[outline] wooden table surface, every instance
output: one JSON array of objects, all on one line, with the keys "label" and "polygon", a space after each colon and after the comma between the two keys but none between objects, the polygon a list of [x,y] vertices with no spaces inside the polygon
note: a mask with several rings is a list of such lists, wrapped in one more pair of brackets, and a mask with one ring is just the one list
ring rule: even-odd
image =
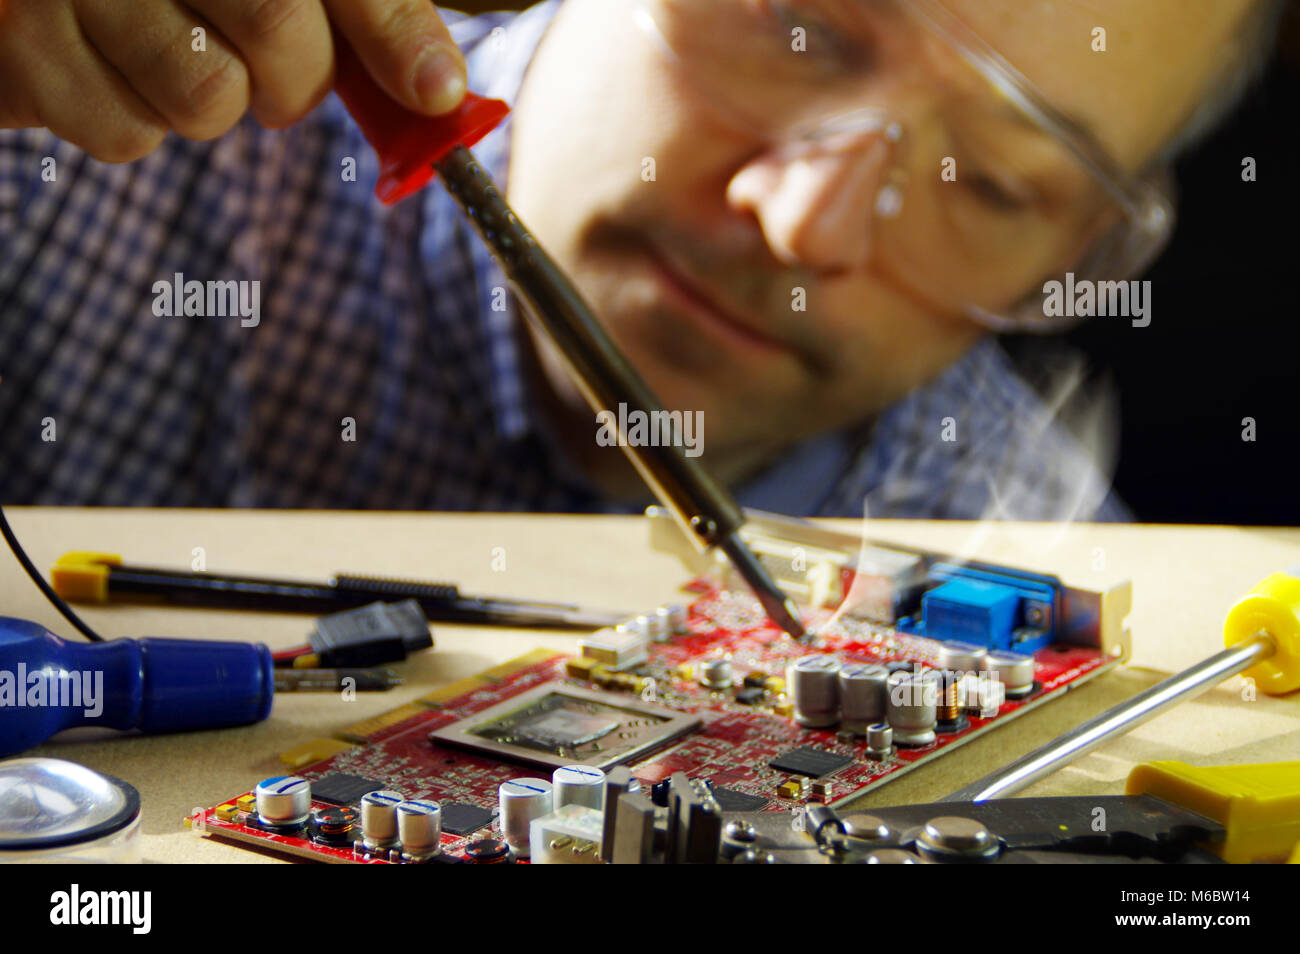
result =
[{"label": "wooden table surface", "polygon": [[[322,580],[342,570],[454,581],[465,591],[558,600],[638,612],[675,598],[688,573],[674,557],[652,550],[644,518],[540,515],[12,508],[10,522],[37,566],[43,570],[69,549],[114,552],[134,564],[189,567],[200,552],[208,570]],[[1069,584],[1091,587],[1133,581],[1133,657],[1130,664],[866,796],[864,806],[935,800],[1222,647],[1222,619],[1232,604],[1266,575],[1300,564],[1300,529],[872,521],[868,536],[1058,574]],[[578,634],[436,625],[436,648],[398,667],[407,683],[390,693],[361,693],[350,703],[331,693],[288,694],[278,698],[269,720],[249,727],[158,737],[115,735],[98,730],[75,730],[26,754],[63,757],[118,776],[138,787],[143,800],[143,852],[147,861],[266,864],[274,859],[195,836],[181,826],[183,816],[249,789],[263,777],[283,772],[276,753],[394,707],[438,687],[539,647],[575,652]],[[1115,740],[1028,789],[1023,794],[1120,794],[1131,766],[1144,760],[1175,759],[1203,765],[1293,760],[1300,751],[1300,695],[1251,698],[1239,676]],[[263,641],[275,649],[303,643],[310,618],[298,615],[109,606],[84,608],[84,617],[106,637],[168,636]],[[0,614],[39,621],[61,636],[76,636],[11,558],[0,559]],[[832,521],[843,529],[861,533],[860,521]]]}]

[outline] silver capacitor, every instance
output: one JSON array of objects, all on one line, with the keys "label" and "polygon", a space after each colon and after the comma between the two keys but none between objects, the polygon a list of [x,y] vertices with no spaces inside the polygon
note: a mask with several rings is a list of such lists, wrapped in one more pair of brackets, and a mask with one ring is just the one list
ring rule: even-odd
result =
[{"label": "silver capacitor", "polygon": [[839,721],[839,686],[838,677],[841,666],[840,661],[834,655],[818,654],[801,657],[788,665],[787,672],[787,686],[794,708],[794,720],[803,727],[814,728],[832,726]]},{"label": "silver capacitor", "polygon": [[987,668],[993,671],[1009,693],[1019,693],[1027,691],[1032,687],[1034,680],[1034,660],[1032,656],[1017,653],[997,651],[989,653],[986,662]]},{"label": "silver capacitor", "polygon": [[405,800],[403,795],[395,791],[382,790],[368,793],[361,798],[360,805],[363,844],[368,848],[377,849],[393,845],[397,839],[397,822],[396,807]]},{"label": "silver capacitor", "polygon": [[844,729],[860,734],[865,732],[867,727],[882,720],[885,714],[885,697],[887,689],[888,671],[882,665],[860,662],[852,662],[842,665],[838,675],[841,722]]},{"label": "silver capacitor", "polygon": [[303,824],[311,812],[311,785],[307,779],[295,776],[282,776],[264,779],[254,788],[255,804],[259,821],[263,824],[273,826],[286,826]]},{"label": "silver capacitor", "polygon": [[888,757],[893,749],[893,736],[892,727],[887,723],[881,722],[867,727],[866,731],[867,753],[868,757],[875,759],[883,759]]},{"label": "silver capacitor", "polygon": [[565,766],[555,770],[552,777],[554,809],[558,809],[570,804],[575,804],[598,810],[602,810],[605,781],[605,774],[602,770],[587,766]]},{"label": "silver capacitor", "polygon": [[894,742],[905,745],[922,746],[934,742],[940,679],[938,672],[930,669],[919,673],[906,671],[895,672],[888,678],[887,717],[892,728]]},{"label": "silver capacitor", "polygon": [[499,820],[504,839],[520,857],[528,857],[530,853],[530,825],[533,820],[553,812],[553,787],[551,782],[539,778],[521,777],[502,783],[498,788],[499,808]]},{"label": "silver capacitor", "polygon": [[647,627],[646,634],[653,642],[663,642],[667,641],[672,632],[671,623],[667,609],[661,606],[652,613],[647,614]]},{"label": "silver capacitor", "polygon": [[676,634],[684,634],[689,631],[688,620],[688,612],[685,605],[677,603],[660,606],[657,612],[665,614],[670,632]]},{"label": "silver capacitor", "polygon": [[977,673],[984,669],[988,653],[986,647],[971,643],[953,641],[943,643],[938,650],[938,668],[963,673]]},{"label": "silver capacitor", "polygon": [[417,860],[430,857],[440,850],[442,808],[438,802],[430,800],[410,800],[401,802],[395,808],[398,838],[405,854]]},{"label": "silver capacitor", "polygon": [[733,685],[735,680],[732,665],[729,659],[722,657],[703,661],[698,668],[699,680],[703,686],[713,689],[726,689]]}]

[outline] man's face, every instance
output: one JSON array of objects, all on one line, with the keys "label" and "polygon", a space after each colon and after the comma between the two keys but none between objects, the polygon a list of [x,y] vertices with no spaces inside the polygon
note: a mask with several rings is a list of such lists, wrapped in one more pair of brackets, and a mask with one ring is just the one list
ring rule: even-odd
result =
[{"label": "man's face", "polygon": [[[799,155],[727,121],[636,26],[634,0],[568,0],[540,47],[523,86],[514,119],[508,198],[527,224],[571,276],[667,408],[704,412],[706,464],[731,481],[796,439],[865,419],[940,372],[983,333],[976,324],[880,266],[869,213],[889,171],[875,142],[827,155]],[[1005,56],[1061,110],[1083,122],[1124,166],[1135,171],[1165,142],[1191,108],[1249,0],[1089,0],[948,0],[947,5]],[[545,348],[542,355],[552,384],[569,403],[581,404]],[[1107,29],[1107,52],[1094,51],[1094,29]],[[719,36],[719,57],[727,54],[727,38]]]}]

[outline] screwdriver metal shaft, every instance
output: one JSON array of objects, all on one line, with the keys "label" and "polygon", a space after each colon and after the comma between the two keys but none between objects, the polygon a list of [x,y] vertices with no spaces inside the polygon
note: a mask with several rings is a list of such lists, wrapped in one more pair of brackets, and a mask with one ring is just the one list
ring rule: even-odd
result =
[{"label": "screwdriver metal shaft", "polygon": [[1161,682],[1131,699],[1104,712],[1073,730],[1002,768],[948,795],[944,802],[980,802],[1013,794],[1080,757],[1110,739],[1123,734],[1179,703],[1199,696],[1228,678],[1273,655],[1277,647],[1275,640],[1266,632],[1260,632],[1253,638],[1242,641]]}]

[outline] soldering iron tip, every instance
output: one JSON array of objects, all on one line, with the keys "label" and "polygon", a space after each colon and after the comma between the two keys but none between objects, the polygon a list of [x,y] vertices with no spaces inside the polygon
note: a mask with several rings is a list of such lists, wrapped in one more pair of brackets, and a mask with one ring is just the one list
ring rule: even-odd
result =
[{"label": "soldering iron tip", "polygon": [[740,539],[738,535],[734,534],[722,541],[721,546],[740,575],[750,587],[771,620],[783,630],[796,640],[804,640],[807,634],[795,603],[776,583],[754,554]]}]

